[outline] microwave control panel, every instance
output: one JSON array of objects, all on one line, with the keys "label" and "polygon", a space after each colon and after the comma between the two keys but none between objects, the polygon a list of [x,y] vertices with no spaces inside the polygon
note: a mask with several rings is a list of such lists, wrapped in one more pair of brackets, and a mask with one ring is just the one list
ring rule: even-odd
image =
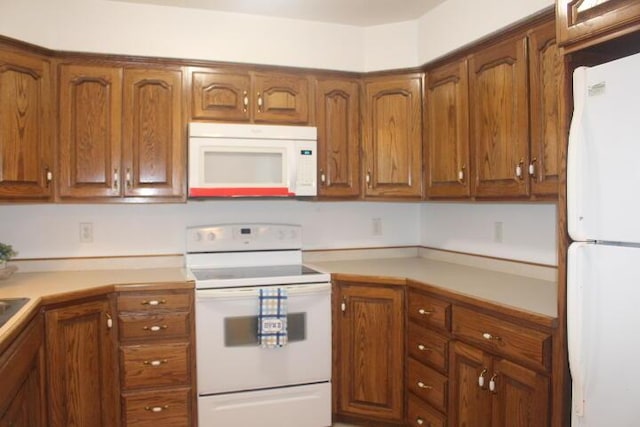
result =
[{"label": "microwave control panel", "polygon": [[296,149],[297,162],[296,160],[297,169],[296,196],[315,196],[317,192],[316,175],[317,177],[317,145],[316,141],[298,141]]}]

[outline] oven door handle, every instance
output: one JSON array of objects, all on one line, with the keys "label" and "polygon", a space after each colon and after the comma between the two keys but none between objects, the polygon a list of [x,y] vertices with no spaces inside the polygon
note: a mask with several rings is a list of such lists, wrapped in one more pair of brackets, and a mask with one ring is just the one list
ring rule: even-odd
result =
[{"label": "oven door handle", "polygon": [[[247,297],[257,297],[259,293],[259,288],[268,288],[265,286],[256,286],[258,287],[237,288],[215,289],[196,289],[196,296],[198,298],[217,299]],[[268,287],[277,287],[286,289],[288,296],[293,296],[319,294],[329,294],[331,290],[331,283],[329,282],[324,283],[297,285],[269,286]]]}]

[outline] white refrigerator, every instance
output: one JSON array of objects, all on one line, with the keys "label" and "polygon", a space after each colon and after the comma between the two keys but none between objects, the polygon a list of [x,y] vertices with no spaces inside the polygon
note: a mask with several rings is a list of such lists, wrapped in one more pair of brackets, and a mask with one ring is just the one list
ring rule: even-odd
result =
[{"label": "white refrigerator", "polygon": [[569,359],[572,382],[572,402],[571,415],[573,427],[640,427],[640,54],[593,67],[577,68],[573,75],[574,109],[569,138],[567,178],[567,209],[569,234],[573,241],[568,250],[567,279],[567,319]]}]

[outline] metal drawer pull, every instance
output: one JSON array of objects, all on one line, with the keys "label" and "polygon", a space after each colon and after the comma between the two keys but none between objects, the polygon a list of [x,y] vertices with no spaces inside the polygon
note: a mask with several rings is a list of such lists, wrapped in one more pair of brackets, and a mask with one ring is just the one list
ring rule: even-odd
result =
[{"label": "metal drawer pull", "polygon": [[141,303],[141,305],[147,305],[154,306],[162,304],[166,304],[166,300],[164,299],[160,300],[152,300],[146,301],[148,300],[143,300]]},{"label": "metal drawer pull", "polygon": [[431,348],[427,347],[426,346],[422,344],[418,344],[417,347],[420,351],[431,351]]},{"label": "metal drawer pull", "polygon": [[159,365],[168,363],[168,360],[164,359],[162,360],[160,360],[144,361],[143,364],[155,367],[161,366]]},{"label": "metal drawer pull", "polygon": [[144,409],[147,411],[155,412],[156,413],[161,412],[164,410],[168,409],[170,407],[167,405],[163,405],[165,406],[159,406],[153,407],[147,406],[146,405]]},{"label": "metal drawer pull", "polygon": [[416,419],[416,424],[421,425],[423,425],[424,424],[424,420],[422,418],[418,417]]},{"label": "metal drawer pull", "polygon": [[153,332],[156,332],[161,330],[165,330],[169,327],[167,325],[163,325],[157,326],[159,325],[154,325],[152,326],[144,326],[143,329],[146,330]]},{"label": "metal drawer pull", "polygon": [[421,381],[418,381],[417,384],[418,387],[422,389],[430,390],[434,387],[427,385]]},{"label": "metal drawer pull", "polygon": [[487,332],[486,332],[482,334],[483,338],[487,340],[501,341],[502,339],[501,337],[497,336],[495,336]]},{"label": "metal drawer pull", "polygon": [[426,310],[422,308],[418,309],[418,311],[419,315],[431,315],[433,312],[433,310]]}]

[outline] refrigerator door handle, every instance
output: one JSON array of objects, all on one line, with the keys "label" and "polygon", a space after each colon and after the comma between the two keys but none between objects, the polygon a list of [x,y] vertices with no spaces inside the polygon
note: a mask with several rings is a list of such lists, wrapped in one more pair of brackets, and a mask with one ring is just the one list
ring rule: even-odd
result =
[{"label": "refrigerator door handle", "polygon": [[567,211],[568,231],[573,240],[586,240],[583,234],[579,223],[582,221],[580,203],[583,193],[581,186],[582,180],[579,172],[585,168],[584,160],[586,137],[584,130],[587,76],[588,67],[579,67],[575,69],[573,76],[573,86],[574,108],[569,131],[567,161]]},{"label": "refrigerator door handle", "polygon": [[583,328],[584,323],[583,314],[583,282],[581,261],[581,257],[579,253],[588,244],[583,242],[575,242],[570,245],[568,252],[567,287],[567,324],[569,365],[573,384],[572,389],[573,394],[572,399],[572,411],[575,416],[582,417],[584,414],[584,387],[586,372],[584,357]]}]

